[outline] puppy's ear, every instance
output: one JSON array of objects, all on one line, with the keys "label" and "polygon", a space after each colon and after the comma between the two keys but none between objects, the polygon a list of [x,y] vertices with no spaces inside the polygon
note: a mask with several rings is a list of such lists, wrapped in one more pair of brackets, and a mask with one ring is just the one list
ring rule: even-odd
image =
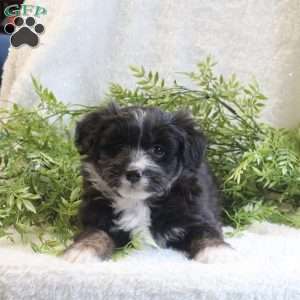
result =
[{"label": "puppy's ear", "polygon": [[78,122],[75,131],[75,144],[80,154],[87,154],[91,153],[99,137],[100,132],[106,122],[106,121],[110,120],[112,116],[117,115],[120,109],[118,105],[112,102],[106,107],[97,111],[87,114],[82,120]]},{"label": "puppy's ear", "polygon": [[173,121],[176,127],[180,134],[180,141],[183,160],[185,165],[188,166],[198,167],[200,165],[206,150],[207,141],[204,135],[195,123],[190,113],[184,111],[180,111],[174,114]]}]

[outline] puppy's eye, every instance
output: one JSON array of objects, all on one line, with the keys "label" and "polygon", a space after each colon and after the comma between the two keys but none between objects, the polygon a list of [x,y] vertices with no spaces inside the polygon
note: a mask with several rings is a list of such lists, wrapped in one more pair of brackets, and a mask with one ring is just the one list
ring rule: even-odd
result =
[{"label": "puppy's eye", "polygon": [[151,150],[152,153],[156,156],[160,158],[164,156],[166,153],[164,149],[161,145],[154,145]]}]

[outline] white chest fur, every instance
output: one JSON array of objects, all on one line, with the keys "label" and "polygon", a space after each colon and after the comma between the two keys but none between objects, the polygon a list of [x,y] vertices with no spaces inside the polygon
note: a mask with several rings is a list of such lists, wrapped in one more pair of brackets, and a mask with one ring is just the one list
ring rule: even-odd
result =
[{"label": "white chest fur", "polygon": [[113,221],[115,225],[118,229],[130,232],[130,236],[133,237],[138,236],[139,240],[143,246],[147,245],[156,246],[156,244],[150,231],[151,221],[150,209],[147,205],[144,200],[136,200],[119,197],[115,199],[113,206],[115,215],[119,215],[117,220]]}]

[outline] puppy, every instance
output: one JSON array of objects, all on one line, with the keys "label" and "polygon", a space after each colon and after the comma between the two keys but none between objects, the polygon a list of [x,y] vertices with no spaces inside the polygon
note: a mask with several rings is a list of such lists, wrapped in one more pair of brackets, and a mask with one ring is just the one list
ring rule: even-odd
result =
[{"label": "puppy", "polygon": [[213,176],[204,157],[206,145],[205,137],[197,127],[189,114],[180,111],[176,113],[163,112],[157,108],[129,107],[122,108],[110,103],[108,107],[88,114],[77,124],[75,142],[82,157],[83,199],[80,211],[80,220],[82,224],[82,232],[64,253],[64,259],[73,262],[95,261],[110,258],[115,248],[123,247],[134,237],[138,235],[143,244],[176,249],[185,253],[191,258],[201,262],[210,263],[228,257],[231,247],[224,242],[219,215],[220,211],[218,193]]}]

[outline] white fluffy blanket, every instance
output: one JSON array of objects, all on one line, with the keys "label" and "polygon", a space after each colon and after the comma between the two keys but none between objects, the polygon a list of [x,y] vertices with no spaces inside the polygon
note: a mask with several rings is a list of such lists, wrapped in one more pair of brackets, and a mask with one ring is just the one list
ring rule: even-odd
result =
[{"label": "white fluffy blanket", "polygon": [[144,300],[159,300],[230,299],[265,300],[288,299],[295,300],[300,299],[300,231],[284,226],[261,223],[252,226],[240,236],[228,239],[231,244],[240,252],[243,257],[241,261],[232,263],[207,265],[188,260],[180,254],[170,250],[151,250],[143,252],[137,252],[126,258],[116,262],[110,261],[92,264],[70,264],[58,258],[36,254],[16,246],[0,243],[0,300],[13,299],[39,299],[43,300],[54,299],[90,299],[129,300],[133,299]]},{"label": "white fluffy blanket", "polygon": [[270,99],[264,114],[266,120],[280,126],[292,126],[300,123],[300,85],[299,42],[300,18],[299,0],[266,1],[262,0],[227,0],[219,1],[197,0],[150,0],[146,1],[136,0],[90,0],[86,1],[62,0],[25,0],[29,5],[37,4],[46,8],[49,14],[36,19],[45,26],[45,31],[40,37],[40,45],[35,48],[24,46],[16,49],[11,47],[5,68],[0,96],[0,100],[8,100],[30,106],[38,101],[33,89],[30,75],[34,75],[61,100],[67,103],[92,104],[98,103],[106,91],[110,82],[118,82],[129,86],[134,83],[128,73],[128,65],[132,64],[141,65],[159,72],[168,81],[176,79],[182,84],[183,77],[175,72],[182,71],[192,71],[199,60],[210,54],[219,62],[217,68],[222,74],[235,73],[243,81],[247,81],[254,75]]}]

